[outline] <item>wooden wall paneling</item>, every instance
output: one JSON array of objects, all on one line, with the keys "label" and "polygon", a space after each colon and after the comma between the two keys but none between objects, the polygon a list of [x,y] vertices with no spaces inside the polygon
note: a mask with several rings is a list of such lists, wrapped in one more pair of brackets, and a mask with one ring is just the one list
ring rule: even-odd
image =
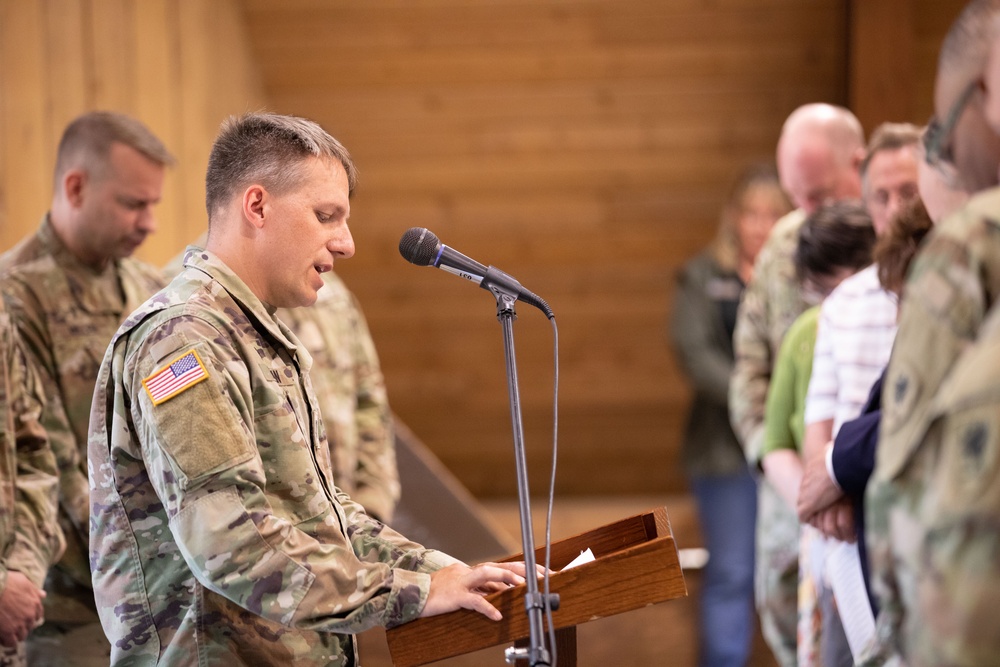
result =
[{"label": "wooden wall paneling", "polygon": [[93,97],[89,100],[93,107],[114,110],[126,113],[137,114],[137,83],[138,75],[136,59],[137,40],[136,29],[136,0],[102,0],[86,4],[91,16],[86,25],[90,30],[89,38],[93,69],[90,73],[90,83]]},{"label": "wooden wall paneling", "polygon": [[951,25],[968,2],[964,0],[914,0],[915,66],[916,75],[914,83],[915,97],[914,122],[923,123],[933,114],[933,102],[934,84],[938,56],[944,37]]},{"label": "wooden wall paneling", "polygon": [[[44,61],[46,86],[45,103],[48,108],[47,121],[44,129],[45,139],[44,152],[39,156],[51,177],[54,167],[59,140],[66,125],[84,109],[88,107],[88,75],[92,65],[89,48],[89,40],[85,41],[83,26],[85,18],[89,21],[89,14],[77,0],[47,0],[43,5],[45,24]],[[49,199],[37,202],[40,210],[44,210]]]},{"label": "wooden wall paneling", "polygon": [[208,129],[214,141],[219,124],[230,115],[266,108],[267,104],[262,88],[258,63],[251,49],[241,5],[233,0],[224,2],[209,2],[210,22],[213,27],[209,42],[212,53],[212,62],[219,63],[224,66],[207,68],[212,74],[212,94],[209,99]]},{"label": "wooden wall paneling", "polygon": [[43,65],[44,35],[44,20],[39,4],[0,0],[0,81],[4,89],[0,97],[0,138],[0,216],[0,249],[10,247],[25,233],[36,228],[44,206],[38,203],[48,201],[51,191],[49,165],[40,158],[47,144],[43,120],[46,114],[45,73]]},{"label": "wooden wall paneling", "polygon": [[[179,111],[182,92],[176,47],[179,31],[176,15],[176,3],[169,0],[140,0],[134,3],[134,26],[131,31],[135,36],[135,67],[136,71],[135,106],[137,116],[154,132],[173,154],[183,134]],[[163,248],[181,247],[185,242],[177,223],[184,209],[182,173],[176,166],[167,170],[161,201],[155,211],[157,231],[138,256],[146,259],[159,259]]]},{"label": "wooden wall paneling", "polygon": [[179,123],[183,129],[177,145],[178,171],[185,174],[184,187],[180,197],[179,218],[174,221],[175,227],[173,234],[178,243],[161,254],[158,263],[165,263],[201,234],[206,225],[204,210],[204,173],[209,148],[205,145],[212,140],[207,130],[212,81],[210,64],[214,54],[210,43],[213,38],[209,4],[203,0],[178,4],[176,8],[179,40],[177,56],[183,83],[178,102]]},{"label": "wooden wall paneling", "polygon": [[849,61],[851,88],[850,106],[868,133],[881,123],[888,121],[896,122],[909,121],[914,110],[915,82],[914,56],[915,48],[913,0],[863,0],[852,2],[850,11],[851,27],[850,32],[851,48]]},{"label": "wooden wall paneling", "polygon": [[853,0],[850,4],[850,96],[851,106],[867,131],[886,121],[925,123],[933,111],[933,86],[939,49],[945,33],[967,2],[963,0]]},{"label": "wooden wall paneling", "polygon": [[67,122],[86,110],[104,108],[136,115],[161,137],[178,159],[178,166],[167,173],[163,201],[157,209],[159,232],[137,252],[140,257],[159,264],[169,259],[204,228],[203,181],[209,148],[224,115],[262,106],[264,98],[244,33],[242,9],[236,0],[187,0],[183,3],[163,0],[0,0],[0,187],[0,252],[34,230],[51,197],[51,176],[57,142]]},{"label": "wooden wall paneling", "polygon": [[193,0],[174,4],[177,33],[173,54],[178,67],[181,84],[177,92],[177,120],[181,129],[176,146],[172,147],[178,159],[176,170],[180,176],[181,188],[178,197],[177,215],[172,221],[171,242],[158,244],[150,249],[150,260],[160,264],[166,263],[203,232],[208,224],[204,204],[204,176],[212,143],[223,120],[228,115],[265,106],[265,99],[255,72],[253,57],[248,50],[240,6],[234,1]]},{"label": "wooden wall paneling", "polygon": [[[358,161],[362,179],[351,208],[358,255],[337,268],[361,300],[381,354],[394,408],[475,493],[511,494],[514,476],[496,472],[512,466],[503,361],[494,304],[488,294],[442,273],[410,266],[397,255],[398,236],[409,226],[427,226],[452,247],[507,271],[550,301],[559,319],[561,335],[562,492],[681,490],[683,481],[675,460],[688,392],[667,343],[665,327],[677,268],[712,238],[722,198],[736,172],[749,160],[771,159],[781,122],[797,104],[818,100],[846,102],[846,15],[842,1],[803,3],[786,1],[662,2],[646,0],[534,3],[433,0],[417,5],[396,2],[272,4],[246,0],[249,32],[268,93],[279,110],[314,117],[345,142]],[[551,333],[546,322],[528,306],[519,306],[516,330],[529,453],[548,447],[551,400]]]}]

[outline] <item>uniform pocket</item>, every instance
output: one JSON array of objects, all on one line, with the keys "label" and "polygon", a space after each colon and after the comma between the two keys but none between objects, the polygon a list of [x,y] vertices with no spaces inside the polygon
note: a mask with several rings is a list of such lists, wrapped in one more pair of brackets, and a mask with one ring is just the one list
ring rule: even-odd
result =
[{"label": "uniform pocket", "polygon": [[330,508],[316,465],[309,438],[304,434],[290,400],[286,395],[284,401],[269,410],[257,414],[254,420],[254,426],[259,454],[266,477],[266,491],[274,512],[294,523],[300,523],[316,517]]}]

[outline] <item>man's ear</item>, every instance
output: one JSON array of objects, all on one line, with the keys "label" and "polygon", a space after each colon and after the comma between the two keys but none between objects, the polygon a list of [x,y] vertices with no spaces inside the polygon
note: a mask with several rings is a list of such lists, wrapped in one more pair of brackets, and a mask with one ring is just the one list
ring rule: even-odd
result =
[{"label": "man's ear", "polygon": [[61,181],[61,185],[63,190],[63,195],[73,208],[78,208],[82,205],[84,198],[84,191],[89,181],[88,174],[83,170],[76,167],[65,172]]},{"label": "man's ear", "polygon": [[245,191],[242,198],[242,210],[244,218],[257,229],[263,227],[269,203],[269,195],[265,188],[257,183],[248,187]]}]

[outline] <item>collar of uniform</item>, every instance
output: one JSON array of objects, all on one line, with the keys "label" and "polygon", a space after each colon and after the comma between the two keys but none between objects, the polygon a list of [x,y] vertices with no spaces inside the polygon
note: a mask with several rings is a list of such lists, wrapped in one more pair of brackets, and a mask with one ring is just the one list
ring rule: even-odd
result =
[{"label": "collar of uniform", "polygon": [[65,274],[70,284],[71,295],[85,312],[96,314],[101,313],[122,313],[126,299],[119,276],[119,262],[112,260],[99,270],[80,261],[67,247],[56,233],[47,213],[42,219],[37,235],[41,253],[49,255],[61,272]]},{"label": "collar of uniform", "polygon": [[252,315],[267,331],[300,358],[300,363],[307,367],[311,365],[311,357],[291,331],[275,315],[277,309],[264,303],[254,294],[241,278],[230,269],[217,255],[206,249],[191,245],[186,248],[184,258],[184,267],[199,270],[207,274],[221,286],[247,313]]}]

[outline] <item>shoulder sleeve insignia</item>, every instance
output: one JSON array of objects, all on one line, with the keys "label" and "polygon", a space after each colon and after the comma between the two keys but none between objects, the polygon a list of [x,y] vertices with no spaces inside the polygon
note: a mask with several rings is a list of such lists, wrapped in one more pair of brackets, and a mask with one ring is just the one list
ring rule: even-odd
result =
[{"label": "shoulder sleeve insignia", "polygon": [[208,379],[208,373],[196,351],[191,350],[172,361],[165,367],[157,371],[142,381],[145,388],[154,405],[158,405],[188,389],[203,380]]}]

